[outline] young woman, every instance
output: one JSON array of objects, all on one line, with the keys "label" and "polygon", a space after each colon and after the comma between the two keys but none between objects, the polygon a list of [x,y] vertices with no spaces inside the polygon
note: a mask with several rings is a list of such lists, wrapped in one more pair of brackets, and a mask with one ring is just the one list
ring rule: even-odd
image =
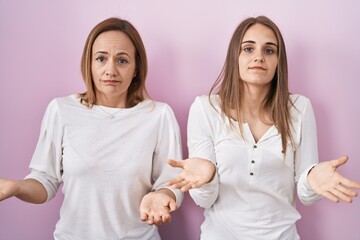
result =
[{"label": "young woman", "polygon": [[167,104],[153,101],[146,98],[145,80],[147,73],[147,60],[144,45],[136,29],[128,21],[116,18],[110,18],[100,23],[93,28],[86,41],[81,62],[81,70],[87,89],[85,93],[68,96],[55,99],[49,104],[42,122],[40,137],[30,165],[31,173],[23,180],[18,181],[0,178],[0,200],[15,196],[20,199],[32,203],[43,203],[53,198],[61,184],[64,198],[54,236],[56,240],[70,239],[75,240],[124,239],[160,239],[156,226],[170,221],[170,212],[175,210],[182,201],[183,193],[166,186],[166,182],[178,173],[165,163],[168,158],[179,158],[182,154],[179,128],[173,112]]},{"label": "young woman", "polygon": [[347,157],[318,164],[316,125],[312,107],[308,98],[297,94],[290,94],[288,88],[288,74],[286,53],[283,38],[277,26],[267,17],[262,16],[255,18],[249,18],[240,23],[231,39],[224,67],[219,77],[212,88],[210,96],[197,97],[190,110],[188,125],[188,135],[189,159],[181,161],[169,160],[170,165],[185,169],[178,177],[168,183],[174,187],[180,188],[184,191],[190,190],[190,194],[197,205],[205,208],[205,220],[201,227],[201,240],[244,239],[265,239],[290,240],[299,239],[296,229],[295,223],[300,217],[295,205],[295,191],[302,202],[307,205],[315,202],[323,196],[335,201],[343,200],[350,203],[356,194],[351,188],[360,188],[360,184],[345,178],[336,172],[336,168],[346,162]]}]

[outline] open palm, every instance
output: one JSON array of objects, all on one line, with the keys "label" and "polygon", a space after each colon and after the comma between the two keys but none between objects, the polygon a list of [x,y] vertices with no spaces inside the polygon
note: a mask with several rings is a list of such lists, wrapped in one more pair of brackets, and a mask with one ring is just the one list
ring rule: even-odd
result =
[{"label": "open palm", "polygon": [[337,168],[343,165],[347,162],[348,158],[347,156],[343,156],[335,160],[328,161],[322,162],[315,166],[310,172],[308,176],[308,180],[309,184],[315,192],[327,198],[332,201],[337,202],[340,200],[351,203],[352,199],[357,196],[357,192],[352,189],[360,189],[360,183],[356,182],[344,177],[336,171]]},{"label": "open palm", "polygon": [[140,207],[141,220],[146,222],[151,225],[154,224],[159,226],[163,223],[169,223],[171,220],[170,212],[177,209],[177,205],[174,199],[163,193],[159,192],[150,192],[144,196],[141,202]]},{"label": "open palm", "polygon": [[168,185],[183,190],[181,191],[185,192],[192,188],[198,188],[212,180],[216,172],[216,168],[214,164],[208,160],[200,158],[189,158],[189,159],[177,161],[173,160],[168,160],[168,164],[173,167],[182,168],[183,170],[180,175],[168,182]]}]

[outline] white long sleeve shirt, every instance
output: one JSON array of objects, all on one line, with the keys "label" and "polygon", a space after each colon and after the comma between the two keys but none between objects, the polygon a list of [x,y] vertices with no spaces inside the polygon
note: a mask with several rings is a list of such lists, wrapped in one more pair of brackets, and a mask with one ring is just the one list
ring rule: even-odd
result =
[{"label": "white long sleeve shirt", "polygon": [[[182,155],[179,127],[171,108],[166,104],[149,100],[145,100],[133,107],[121,109],[95,106],[88,108],[82,105],[76,95],[54,99],[49,105],[43,118],[39,140],[30,165],[32,172],[25,178],[32,178],[41,182],[47,190],[49,200],[54,197],[59,187],[63,182],[64,199],[60,212],[60,217],[53,236],[57,240],[117,240],[121,239],[154,240],[160,239],[157,228],[141,221],[139,209],[142,197],[151,191],[166,187],[165,183],[180,173],[166,164],[167,159],[181,159]],[[176,201],[179,206],[183,198],[181,191],[171,189],[176,196]]]},{"label": "white long sleeve shirt", "polygon": [[221,115],[218,96],[213,94],[210,98],[214,106],[210,105],[208,96],[197,97],[190,110],[188,125],[188,144],[190,157],[198,157],[210,160],[217,166],[217,174],[211,182],[198,189],[190,189],[190,194],[197,205],[205,208],[205,220],[201,227],[201,240],[231,240],[235,239],[248,240],[294,240],[299,239],[296,229],[295,223],[300,217],[295,205],[295,192],[297,187],[299,199],[305,204],[310,204],[321,198],[312,191],[307,182],[307,174],[310,168],[318,162],[316,127],[315,119],[310,101],[305,97],[298,95],[290,95],[295,107],[290,110],[293,117],[293,135],[295,143],[295,150],[289,141],[287,145],[286,159],[283,158],[281,136],[274,125],[256,143],[247,123],[242,124],[245,140],[241,137],[237,122],[233,122],[234,129],[231,129],[229,120]]}]

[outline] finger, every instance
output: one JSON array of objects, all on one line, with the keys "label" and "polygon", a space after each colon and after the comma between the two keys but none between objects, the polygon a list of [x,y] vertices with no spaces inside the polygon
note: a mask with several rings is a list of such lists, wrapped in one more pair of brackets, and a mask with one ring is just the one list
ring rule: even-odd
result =
[{"label": "finger", "polygon": [[346,195],[342,192],[335,188],[331,190],[331,193],[335,196],[340,200],[342,200],[348,203],[351,203],[352,202],[352,198]]},{"label": "finger", "polygon": [[353,181],[347,178],[346,178],[339,174],[340,176],[340,180],[341,184],[347,187],[352,188],[360,189],[360,183],[358,182]]},{"label": "finger", "polygon": [[152,216],[148,216],[148,218],[147,222],[149,225],[153,225],[154,224],[154,220]]},{"label": "finger", "polygon": [[182,180],[184,181],[171,185],[169,185],[175,188],[180,189],[188,184],[189,182],[185,180]]},{"label": "finger", "polygon": [[340,185],[335,188],[344,194],[350,197],[355,197],[357,196],[357,192],[356,192],[341,185]]},{"label": "finger", "polygon": [[167,185],[170,186],[177,184],[185,180],[180,176],[177,177],[167,182]]},{"label": "finger", "polygon": [[193,188],[195,188],[193,184],[191,183],[189,183],[187,184],[182,187],[181,186],[181,191],[184,192],[186,192]]},{"label": "finger", "polygon": [[162,222],[166,224],[171,222],[171,218],[170,214],[166,214],[162,216]]},{"label": "finger", "polygon": [[154,214],[154,221],[155,225],[159,226],[160,224],[161,226],[162,219],[160,214],[159,213],[155,213],[157,214]]},{"label": "finger", "polygon": [[330,161],[332,166],[335,168],[339,168],[338,167],[345,164],[348,160],[348,156],[342,156],[337,159]]},{"label": "finger", "polygon": [[190,190],[191,189],[198,188],[202,186],[203,185],[204,185],[203,181],[195,181],[191,182],[187,182],[189,183],[181,188],[182,192],[185,192]]},{"label": "finger", "polygon": [[167,161],[167,162],[170,166],[178,168],[183,168],[183,161],[178,161],[170,159],[168,160]]},{"label": "finger", "polygon": [[145,212],[141,212],[141,216],[140,217],[142,221],[146,221],[148,217],[148,216]]},{"label": "finger", "polygon": [[330,200],[334,202],[339,202],[339,199],[331,193],[326,191],[324,192],[322,192],[321,195]]},{"label": "finger", "polygon": [[169,212],[175,211],[177,209],[177,205],[175,201],[173,199],[171,202],[170,200],[169,207]]}]

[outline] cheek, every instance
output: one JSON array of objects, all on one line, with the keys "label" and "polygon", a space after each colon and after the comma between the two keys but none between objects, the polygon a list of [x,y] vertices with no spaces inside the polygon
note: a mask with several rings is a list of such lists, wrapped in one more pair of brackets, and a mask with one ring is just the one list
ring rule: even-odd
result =
[{"label": "cheek", "polygon": [[97,80],[99,76],[99,70],[96,66],[92,65],[91,68],[91,73],[94,80]]},{"label": "cheek", "polygon": [[127,79],[126,80],[131,82],[134,76],[135,70],[134,68],[130,68],[125,71],[123,76]]},{"label": "cheek", "polygon": [[270,66],[271,70],[270,73],[271,71],[272,76],[274,76],[276,72],[278,64],[278,60],[277,59],[272,61]]},{"label": "cheek", "polygon": [[245,66],[245,63],[243,59],[239,57],[238,66],[238,68],[240,72],[241,73]]},{"label": "cheek", "polygon": [[247,67],[245,63],[240,61],[239,60],[239,64],[238,68],[240,77],[241,78],[243,79],[246,74],[247,70]]}]

